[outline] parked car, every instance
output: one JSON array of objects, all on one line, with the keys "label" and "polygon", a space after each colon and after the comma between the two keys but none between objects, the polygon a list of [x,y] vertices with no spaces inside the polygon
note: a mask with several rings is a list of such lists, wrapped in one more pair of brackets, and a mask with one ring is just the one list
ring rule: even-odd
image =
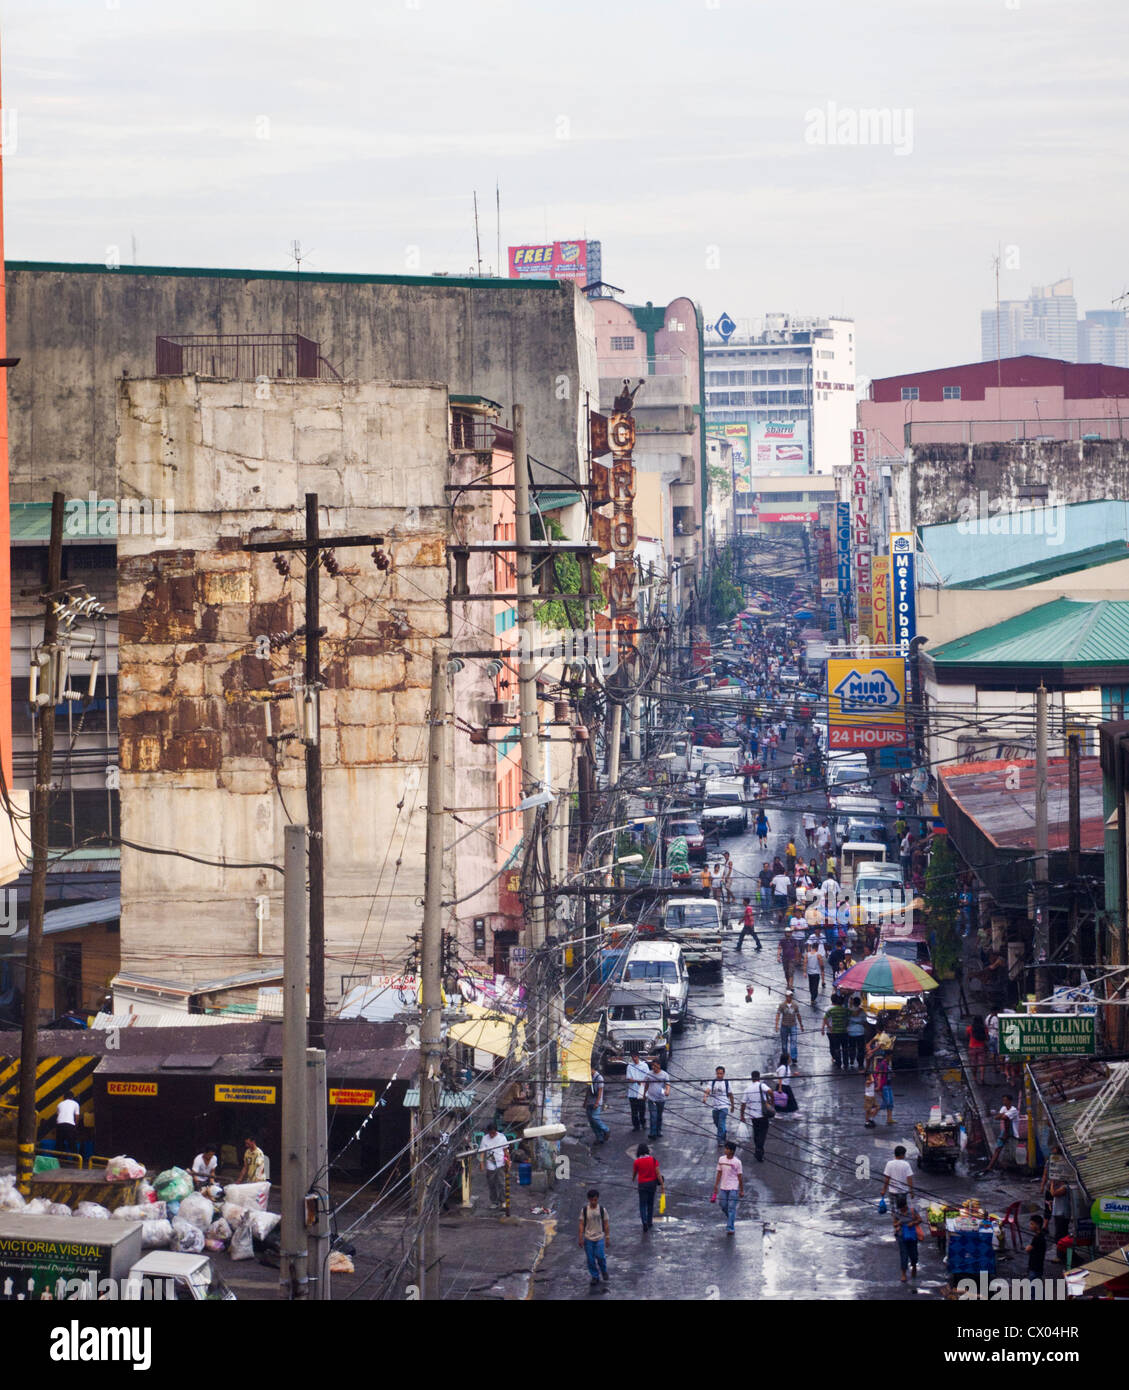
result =
[{"label": "parked car", "polygon": [[601,1068],[605,1071],[626,1066],[633,1051],[648,1061],[657,1060],[665,1070],[671,1056],[671,1022],[665,997],[649,997],[638,990],[612,989],[605,1006],[605,1044],[602,1054]]},{"label": "parked car", "polygon": [[706,834],[715,827],[723,834],[742,834],[747,830],[749,821],[747,808],[744,803],[744,789],[741,780],[723,779],[706,782],[704,792],[704,806],[700,816],[700,823]]},{"label": "parked car", "polygon": [[668,857],[670,846],[673,840],[680,838],[685,839],[688,859],[703,863],[707,857],[706,840],[701,827],[696,820],[689,819],[683,820],[667,820],[666,828],[663,835],[664,857]]},{"label": "parked car", "polygon": [[636,942],[629,951],[620,983],[622,990],[637,991],[653,999],[666,999],[672,1026],[681,1026],[685,1016],[688,1000],[689,978],[681,946],[676,941],[649,940]]}]

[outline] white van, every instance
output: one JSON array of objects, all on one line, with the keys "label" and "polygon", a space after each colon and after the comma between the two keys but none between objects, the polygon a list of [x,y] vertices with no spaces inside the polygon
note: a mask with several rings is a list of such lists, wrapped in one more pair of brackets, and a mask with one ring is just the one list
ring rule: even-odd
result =
[{"label": "white van", "polygon": [[869,766],[864,753],[831,750],[828,755],[826,774],[826,782],[829,795],[859,795],[869,793],[871,789]]},{"label": "white van", "polygon": [[625,990],[638,991],[650,997],[660,998],[665,994],[667,998],[671,1025],[681,1027],[688,1007],[689,975],[681,946],[675,941],[650,940],[637,942],[630,948],[619,985]]}]

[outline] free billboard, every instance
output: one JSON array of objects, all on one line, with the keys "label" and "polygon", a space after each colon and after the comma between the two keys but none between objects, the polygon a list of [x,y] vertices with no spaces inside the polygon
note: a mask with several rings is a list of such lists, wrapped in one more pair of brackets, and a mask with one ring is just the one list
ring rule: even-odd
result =
[{"label": "free billboard", "polygon": [[828,700],[828,746],[832,749],[878,749],[905,746],[907,741],[905,709],[905,661],[899,657],[876,659],[833,658],[827,661]]},{"label": "free billboard", "polygon": [[598,269],[593,263],[598,262],[598,243],[578,240],[509,247],[509,278],[524,278],[572,280],[583,286],[590,283],[590,270],[595,270],[594,279],[599,279]]}]

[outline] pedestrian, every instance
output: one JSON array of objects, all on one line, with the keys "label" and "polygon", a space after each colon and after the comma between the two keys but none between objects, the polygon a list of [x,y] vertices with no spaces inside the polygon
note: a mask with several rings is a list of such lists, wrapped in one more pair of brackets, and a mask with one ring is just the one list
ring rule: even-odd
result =
[{"label": "pedestrian", "polygon": [[208,1187],[212,1184],[218,1166],[215,1146],[209,1143],[194,1158],[190,1170],[196,1190]]},{"label": "pedestrian", "polygon": [[762,950],[762,944],[755,928],[754,911],[750,899],[746,897],[743,901],[743,920],[736,947],[739,952],[742,948],[746,934],[751,934],[758,952]]},{"label": "pedestrian", "polygon": [[727,1235],[734,1234],[738,1200],[744,1196],[743,1166],[740,1159],[736,1157],[736,1144],[732,1141],[725,1141],[723,1157],[719,1157],[712,1199],[719,1203],[726,1217],[727,1223]]},{"label": "pedestrian", "polygon": [[999,1014],[994,1009],[985,1020],[985,1025],[988,1036],[988,1050],[992,1060],[993,1072],[994,1077],[999,1075],[1000,1070],[999,1055]]},{"label": "pedestrian", "polygon": [[755,822],[755,832],[759,840],[761,850],[767,849],[767,838],[770,830],[770,826],[766,815],[762,807],[758,812]]},{"label": "pedestrian", "polygon": [[55,1119],[56,1143],[61,1152],[78,1154],[78,1122],[80,1114],[80,1107],[72,1091],[67,1091],[63,1099],[58,1103]]},{"label": "pedestrian", "polygon": [[1027,1274],[1029,1278],[1043,1279],[1047,1242],[1044,1218],[1037,1213],[1030,1217],[1029,1226],[1031,1241],[1025,1248],[1025,1252],[1028,1256]]},{"label": "pedestrian", "polygon": [[709,865],[704,863],[700,873],[700,885],[703,891],[708,895],[710,894],[713,880]]},{"label": "pedestrian", "polygon": [[773,873],[768,862],[764,860],[762,867],[757,876],[758,890],[758,903],[767,908],[770,904]]},{"label": "pedestrian", "polygon": [[910,868],[915,846],[915,841],[912,831],[907,831],[900,843],[900,860],[904,878],[908,880]]},{"label": "pedestrian", "polygon": [[907,1267],[911,1277],[916,1278],[919,1252],[919,1243],[923,1238],[923,1229],[920,1215],[905,1193],[899,1193],[894,1200],[893,1222],[895,1237],[898,1247],[902,1282],[907,1282]]},{"label": "pedestrian", "polygon": [[979,1015],[974,1015],[966,1032],[969,1047],[970,1067],[973,1079],[980,1085],[984,1085],[985,1075],[985,1063],[988,1046],[988,1033],[983,1017]]},{"label": "pedestrian", "polygon": [[785,859],[788,876],[794,875],[797,859],[797,853],[795,844],[793,839],[789,839],[785,853]]},{"label": "pedestrian", "polygon": [[731,1088],[723,1066],[717,1066],[715,1070],[715,1078],[709,1082],[703,1097],[703,1102],[711,1106],[712,1116],[719,1144],[724,1144],[726,1137],[728,1116],[733,1112],[734,1104]]},{"label": "pedestrian", "polygon": [[886,1163],[884,1170],[884,1179],[880,1197],[884,1200],[888,1192],[896,1198],[900,1194],[907,1194],[911,1202],[914,1197],[914,1174],[912,1165],[906,1160],[906,1147],[898,1144],[894,1150],[894,1157]]},{"label": "pedestrian", "polygon": [[648,1137],[652,1139],[662,1137],[662,1122],[664,1105],[670,1092],[670,1079],[668,1074],[662,1067],[657,1058],[652,1060],[647,1080],[645,1084],[645,1096],[650,1123]]},{"label": "pedestrian", "polygon": [[832,836],[826,817],[821,822],[814,835],[816,847],[820,854],[825,859],[831,848]]},{"label": "pedestrian", "polygon": [[782,925],[787,907],[790,883],[789,877],[786,872],[782,871],[775,874],[771,881],[771,885],[773,896],[773,906],[777,916],[778,923]]},{"label": "pedestrian", "polygon": [[750,1083],[746,1086],[740,1109],[740,1121],[749,1125],[753,1137],[755,1158],[759,1162],[764,1162],[764,1149],[770,1123],[776,1112],[773,1088],[764,1082],[758,1069],[750,1073]]},{"label": "pedestrian", "polygon": [[644,1233],[653,1227],[655,1197],[658,1189],[665,1186],[664,1181],[657,1159],[652,1156],[647,1143],[639,1143],[633,1165],[632,1181],[637,1184],[640,1216]]},{"label": "pedestrian", "polygon": [[601,1282],[608,1282],[606,1257],[610,1244],[610,1224],[606,1209],[600,1204],[598,1188],[588,1190],[588,1200],[580,1214],[578,1236],[578,1245],[584,1249],[592,1288],[598,1287]]},{"label": "pedestrian", "polygon": [[823,988],[825,983],[824,956],[816,937],[812,936],[808,940],[805,955],[805,966],[808,982],[811,1006],[816,1007],[819,994]]},{"label": "pedestrian", "polygon": [[782,1054],[790,1054],[793,1064],[798,1060],[798,1048],[797,1029],[805,1032],[798,1006],[794,1003],[793,990],[788,988],[782,1003],[778,1006],[773,1029],[779,1033]]},{"label": "pedestrian", "polygon": [[266,1156],[258,1146],[255,1137],[248,1137],[245,1142],[244,1160],[238,1180],[238,1184],[266,1181]]},{"label": "pedestrian", "polygon": [[649,1072],[648,1068],[642,1063],[638,1051],[633,1051],[626,1069],[627,1095],[629,1103],[633,1133],[642,1130],[646,1124],[645,1087]]},{"label": "pedestrian", "polygon": [[792,988],[795,968],[799,953],[798,945],[792,928],[789,923],[785,928],[784,934],[778,945],[778,961],[781,965],[785,977],[786,987],[790,993]]},{"label": "pedestrian", "polygon": [[601,1144],[607,1141],[611,1129],[601,1118],[604,1101],[605,1081],[603,1075],[597,1068],[593,1068],[591,1080],[584,1101],[584,1106],[589,1123],[596,1137],[596,1143]]},{"label": "pedestrian", "polygon": [[480,1168],[486,1173],[491,1209],[496,1211],[503,1205],[505,1194],[505,1183],[506,1171],[511,1161],[510,1148],[507,1140],[499,1133],[495,1122],[491,1121],[486,1125],[484,1134],[479,1144]]},{"label": "pedestrian", "polygon": [[730,853],[726,850],[723,854],[722,885],[721,893],[728,904],[732,904],[734,897],[732,886],[732,881],[734,873],[734,864]]},{"label": "pedestrian", "polygon": [[1051,1257],[1057,1261],[1058,1244],[1069,1235],[1073,1211],[1073,1195],[1069,1180],[1072,1173],[1060,1144],[1054,1143],[1043,1174],[1042,1191],[1049,1204],[1052,1224],[1052,1236],[1057,1255]]},{"label": "pedestrian", "polygon": [[[790,1064],[787,1053],[782,1053],[776,1072],[776,1092],[774,1099],[778,1111],[789,1114],[798,1111],[798,1105],[790,1082],[797,1068]],[[781,1106],[781,1095],[784,1102]]]},{"label": "pedestrian", "polygon": [[1002,1103],[997,1113],[997,1135],[995,1148],[985,1172],[991,1172],[1003,1157],[1006,1167],[1010,1168],[1014,1166],[1015,1156],[1015,1144],[1019,1134],[1019,1111],[1015,1105],[1011,1094],[1003,1094]]},{"label": "pedestrian", "polygon": [[886,1108],[888,1126],[894,1124],[893,1111],[894,1099],[891,1081],[892,1071],[889,1051],[884,1047],[874,1047],[871,1053],[871,1072],[879,1109]]},{"label": "pedestrian", "polygon": [[868,1128],[876,1127],[875,1117],[879,1108],[876,1094],[874,1074],[868,1062],[864,1074],[864,1126]]},{"label": "pedestrian", "polygon": [[843,996],[837,991],[832,991],[830,1005],[824,1014],[820,1031],[827,1036],[834,1068],[839,1069],[844,1065],[847,1039],[847,1023],[848,1011],[843,1001]]}]

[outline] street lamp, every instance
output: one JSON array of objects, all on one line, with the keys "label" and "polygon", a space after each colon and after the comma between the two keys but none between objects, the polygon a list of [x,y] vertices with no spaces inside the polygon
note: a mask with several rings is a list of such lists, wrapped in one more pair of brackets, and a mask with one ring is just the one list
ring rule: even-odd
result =
[{"label": "street lamp", "polygon": [[452,842],[451,849],[471,834],[481,829],[493,821],[504,815],[542,807],[553,803],[556,798],[554,793],[547,789],[524,798],[513,808],[507,807],[493,813],[477,824],[468,828],[462,835]]},{"label": "street lamp", "polygon": [[615,859],[606,864],[593,865],[586,869],[579,870],[566,881],[571,884],[581,877],[596,872],[606,872],[610,869],[618,866],[642,863],[644,858],[643,854],[635,853]]}]

